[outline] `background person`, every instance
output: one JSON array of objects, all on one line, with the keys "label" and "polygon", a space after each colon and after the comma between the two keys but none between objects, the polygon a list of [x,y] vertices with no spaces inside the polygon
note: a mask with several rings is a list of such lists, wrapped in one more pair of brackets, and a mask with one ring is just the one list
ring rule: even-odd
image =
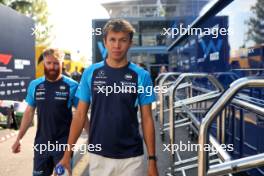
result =
[{"label": "background person", "polygon": [[44,70],[45,76],[32,81],[29,85],[26,100],[27,106],[23,116],[19,132],[16,140],[12,147],[13,154],[20,152],[21,146],[20,140],[22,139],[32,122],[36,108],[37,110],[37,115],[38,123],[34,146],[37,146],[34,150],[33,173],[34,176],[50,176],[53,172],[54,167],[62,157],[64,152],[63,150],[56,150],[50,151],[46,150],[41,152],[39,146],[44,144],[48,148],[48,143],[56,145],[67,144],[67,141],[70,129],[70,125],[72,120],[72,105],[77,106],[78,100],[75,95],[78,85],[78,83],[70,78],[62,75],[62,65],[64,54],[60,51],[56,49],[47,49],[44,53]]},{"label": "background person", "polygon": [[76,81],[79,82],[80,82],[81,77],[81,73],[78,72],[78,65],[77,67],[76,65],[75,70],[71,75],[71,78]]}]

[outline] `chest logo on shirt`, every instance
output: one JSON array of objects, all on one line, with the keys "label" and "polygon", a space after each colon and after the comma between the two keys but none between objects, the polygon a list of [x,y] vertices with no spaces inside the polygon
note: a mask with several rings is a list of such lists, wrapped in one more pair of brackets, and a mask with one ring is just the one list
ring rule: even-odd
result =
[{"label": "chest logo on shirt", "polygon": [[41,96],[45,95],[45,92],[38,91],[37,93],[36,91],[36,96]]},{"label": "chest logo on shirt", "polygon": [[46,92],[44,84],[41,84],[37,87],[35,95],[36,97],[34,98],[38,101],[41,101],[46,99],[45,96],[46,93],[44,92]]},{"label": "chest logo on shirt", "polygon": [[124,78],[129,81],[130,80],[133,78],[131,74],[125,74]]},{"label": "chest logo on shirt", "polygon": [[96,78],[99,79],[97,78],[102,79],[107,79],[107,76],[106,76],[104,71],[102,70],[101,70],[97,73]]},{"label": "chest logo on shirt", "polygon": [[36,94],[36,100],[41,101],[41,100],[45,100],[46,99],[45,96],[45,92],[37,91]]},{"label": "chest logo on shirt", "polygon": [[61,92],[57,91],[56,90],[54,99],[59,100],[67,100],[68,94],[68,92]]},{"label": "chest logo on shirt", "polygon": [[60,90],[66,90],[66,87],[64,86],[60,86]]},{"label": "chest logo on shirt", "polygon": [[40,84],[37,89],[37,90],[41,90],[39,91],[43,90],[41,91],[45,90],[44,84]]}]

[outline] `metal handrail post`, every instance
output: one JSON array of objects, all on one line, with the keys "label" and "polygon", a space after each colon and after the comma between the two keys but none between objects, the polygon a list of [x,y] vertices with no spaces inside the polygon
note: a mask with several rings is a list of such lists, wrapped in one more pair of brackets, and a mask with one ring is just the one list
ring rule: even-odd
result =
[{"label": "metal handrail post", "polygon": [[175,115],[174,108],[174,101],[175,93],[181,82],[186,78],[189,80],[187,81],[191,81],[190,78],[195,77],[200,78],[204,78],[202,77],[208,78],[208,79],[215,87],[217,89],[221,92],[224,90],[221,84],[217,81],[215,77],[206,73],[182,73],[177,79],[174,83],[170,88],[169,105],[169,114],[170,138],[171,143],[173,143],[174,139],[174,113]]},{"label": "metal handrail post", "polygon": [[245,77],[247,78],[242,78],[236,81],[231,84],[229,89],[227,89],[224,93],[212,107],[208,112],[205,117],[204,117],[200,126],[199,133],[199,146],[201,147],[198,152],[198,157],[199,155],[198,162],[198,176],[206,176],[208,167],[207,162],[207,154],[208,154],[203,148],[204,145],[208,143],[208,129],[211,124],[213,121],[225,106],[233,97],[237,92],[243,88],[248,87],[264,87],[264,79],[260,77]]}]

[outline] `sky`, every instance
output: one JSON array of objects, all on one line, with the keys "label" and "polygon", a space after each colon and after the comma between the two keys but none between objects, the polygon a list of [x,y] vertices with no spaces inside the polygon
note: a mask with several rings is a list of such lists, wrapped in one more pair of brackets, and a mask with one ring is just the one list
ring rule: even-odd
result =
[{"label": "sky", "polygon": [[91,20],[94,19],[109,18],[107,11],[99,4],[102,2],[107,2],[111,0],[89,1],[91,0],[47,0],[49,12],[50,13],[49,22],[53,25],[53,29],[52,29],[54,37],[51,43],[51,47],[54,47],[64,49],[71,51],[73,55],[79,51],[83,55],[89,60],[91,60],[92,52],[92,25]]},{"label": "sky", "polygon": [[230,29],[232,29],[228,37],[229,41],[230,49],[232,50],[236,50],[242,46],[244,43],[247,47],[252,46],[255,44],[251,42],[253,41],[248,41],[245,43],[246,37],[246,33],[248,29],[248,25],[246,23],[252,15],[252,11],[251,9],[252,5],[255,5],[256,1],[256,0],[245,1],[241,0],[239,1],[235,1],[225,9],[225,10],[218,14],[219,15],[227,15],[228,17],[228,24]]}]

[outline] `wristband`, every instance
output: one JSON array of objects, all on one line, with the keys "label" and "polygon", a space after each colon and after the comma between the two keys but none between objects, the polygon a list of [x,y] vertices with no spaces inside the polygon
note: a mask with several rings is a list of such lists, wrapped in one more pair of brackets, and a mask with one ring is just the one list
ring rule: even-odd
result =
[{"label": "wristband", "polygon": [[148,156],[148,160],[152,160],[157,161],[157,157],[154,155],[152,156]]}]

